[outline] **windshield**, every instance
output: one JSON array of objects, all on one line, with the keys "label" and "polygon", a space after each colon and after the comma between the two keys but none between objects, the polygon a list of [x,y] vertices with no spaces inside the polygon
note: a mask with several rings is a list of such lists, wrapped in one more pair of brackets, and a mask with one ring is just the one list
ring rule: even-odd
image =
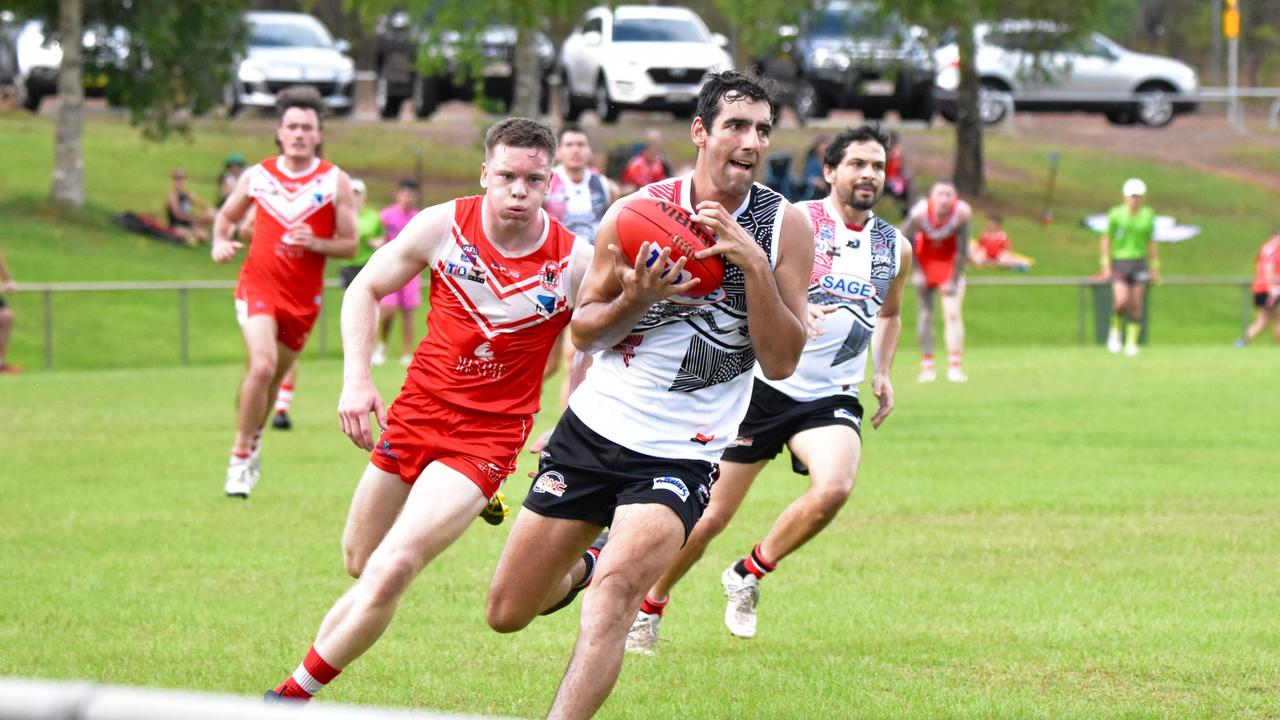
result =
[{"label": "windshield", "polygon": [[654,18],[617,20],[613,26],[613,42],[682,42],[701,43],[707,40],[700,28],[695,24],[687,20]]},{"label": "windshield", "polygon": [[857,6],[851,7],[838,5],[821,10],[815,15],[811,32],[812,36],[843,39],[856,39],[860,37],[888,38],[894,35],[893,24],[877,14],[874,9]]},{"label": "windshield", "polygon": [[264,48],[304,47],[327,48],[332,46],[332,40],[323,27],[310,24],[251,21],[250,28],[249,46]]}]

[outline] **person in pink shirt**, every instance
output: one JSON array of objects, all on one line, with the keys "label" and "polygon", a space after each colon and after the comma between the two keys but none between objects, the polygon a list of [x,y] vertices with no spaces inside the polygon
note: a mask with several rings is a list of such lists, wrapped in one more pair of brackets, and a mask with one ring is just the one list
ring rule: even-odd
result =
[{"label": "person in pink shirt", "polygon": [[[382,298],[380,302],[382,312],[379,322],[379,341],[375,347],[371,360],[373,365],[383,365],[386,361],[386,347],[394,319],[398,313],[402,319],[402,346],[401,365],[408,365],[417,344],[415,318],[416,309],[422,305],[421,275],[414,275],[404,287]],[[418,184],[412,180],[405,179],[400,181],[397,187],[394,204],[381,211],[380,219],[385,230],[386,243],[392,242],[419,211]]]}]

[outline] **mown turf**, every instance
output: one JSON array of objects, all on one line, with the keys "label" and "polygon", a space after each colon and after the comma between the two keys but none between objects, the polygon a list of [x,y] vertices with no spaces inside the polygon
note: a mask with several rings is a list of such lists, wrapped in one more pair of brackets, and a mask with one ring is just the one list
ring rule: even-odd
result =
[{"label": "mown turf", "polygon": [[[915,385],[909,360],[897,371],[899,408],[884,428],[867,434],[863,470],[850,504],[830,528],[765,581],[758,639],[738,641],[724,631],[718,574],[735,556],[748,550],[804,483],[778,461],[760,478],[737,520],[675,592],[658,658],[630,658],[602,717],[1214,718],[1278,715],[1275,569],[1280,561],[1280,486],[1276,486],[1274,348],[1155,347],[1133,360],[1073,347],[979,349],[971,353],[969,385]],[[254,694],[276,682],[298,662],[327,606],[347,587],[338,544],[347,504],[365,458],[337,432],[333,411],[341,375],[336,361],[305,363],[293,432],[267,436],[262,484],[248,503],[220,495],[237,366],[47,373],[7,378],[0,399],[0,566],[8,592],[0,593],[0,673]],[[491,633],[482,621],[485,589],[508,530],[478,523],[411,589],[389,634],[325,693],[326,700],[527,716],[543,713],[562,672],[576,631],[576,607],[509,637]],[[527,487],[528,458],[507,488],[517,502]],[[401,378],[398,368],[381,368],[375,378],[391,394]]]}]

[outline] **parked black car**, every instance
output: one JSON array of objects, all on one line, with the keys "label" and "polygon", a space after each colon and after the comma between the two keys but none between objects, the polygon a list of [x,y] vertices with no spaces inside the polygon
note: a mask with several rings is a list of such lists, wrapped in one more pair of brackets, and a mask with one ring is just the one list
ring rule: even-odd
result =
[{"label": "parked black car", "polygon": [[[442,102],[455,99],[475,100],[476,81],[459,58],[463,34],[456,32],[444,32],[434,44],[428,44],[430,34],[425,23],[415,24],[408,12],[395,12],[380,17],[376,27],[375,100],[379,114],[384,118],[396,118],[406,100],[410,102],[418,118],[428,118]],[[513,100],[517,69],[514,61],[516,30],[513,26],[494,24],[478,33],[478,51],[483,63],[482,94],[507,108]],[[536,38],[543,89],[542,111],[546,113],[550,94],[550,79],[554,71],[554,50],[549,40],[539,32]],[[420,64],[420,54],[435,53],[428,62]],[[425,66],[436,68],[425,74],[419,70]]]},{"label": "parked black car", "polygon": [[872,3],[830,0],[817,3],[811,12],[806,13],[799,27],[780,28],[780,43],[776,51],[757,60],[757,67],[781,86],[784,103],[791,105],[802,119],[824,117],[831,109],[855,109],[872,119],[882,118],[887,111],[895,111],[904,119],[930,119],[934,112],[933,88],[936,70],[931,54],[909,26],[896,17],[879,12]]}]

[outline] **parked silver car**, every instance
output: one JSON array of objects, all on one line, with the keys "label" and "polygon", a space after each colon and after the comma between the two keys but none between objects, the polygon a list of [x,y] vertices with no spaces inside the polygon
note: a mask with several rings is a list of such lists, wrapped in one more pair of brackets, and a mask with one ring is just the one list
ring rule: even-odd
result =
[{"label": "parked silver car", "polygon": [[251,12],[246,15],[249,32],[247,52],[239,64],[232,80],[224,92],[224,103],[232,114],[245,107],[274,108],[278,91],[292,85],[311,85],[319,91],[330,111],[342,115],[349,114],[354,108],[356,71],[353,60],[346,54],[351,48],[346,41],[333,39],[326,27],[315,17],[301,13],[277,12]]},{"label": "parked silver car", "polygon": [[[1009,100],[1017,111],[1078,111],[1101,112],[1114,124],[1141,124],[1153,127],[1166,126],[1177,113],[1193,111],[1198,105],[1199,80],[1196,71],[1185,63],[1169,58],[1130,51],[1097,32],[1076,36],[1064,33],[1061,26],[1046,21],[1014,20],[978,25],[974,29],[978,50],[975,64],[981,83],[979,113],[985,123],[999,122],[1006,114]],[[934,54],[939,68],[935,92],[943,117],[954,120],[956,91],[959,83],[958,51],[954,42],[938,49]]]}]

